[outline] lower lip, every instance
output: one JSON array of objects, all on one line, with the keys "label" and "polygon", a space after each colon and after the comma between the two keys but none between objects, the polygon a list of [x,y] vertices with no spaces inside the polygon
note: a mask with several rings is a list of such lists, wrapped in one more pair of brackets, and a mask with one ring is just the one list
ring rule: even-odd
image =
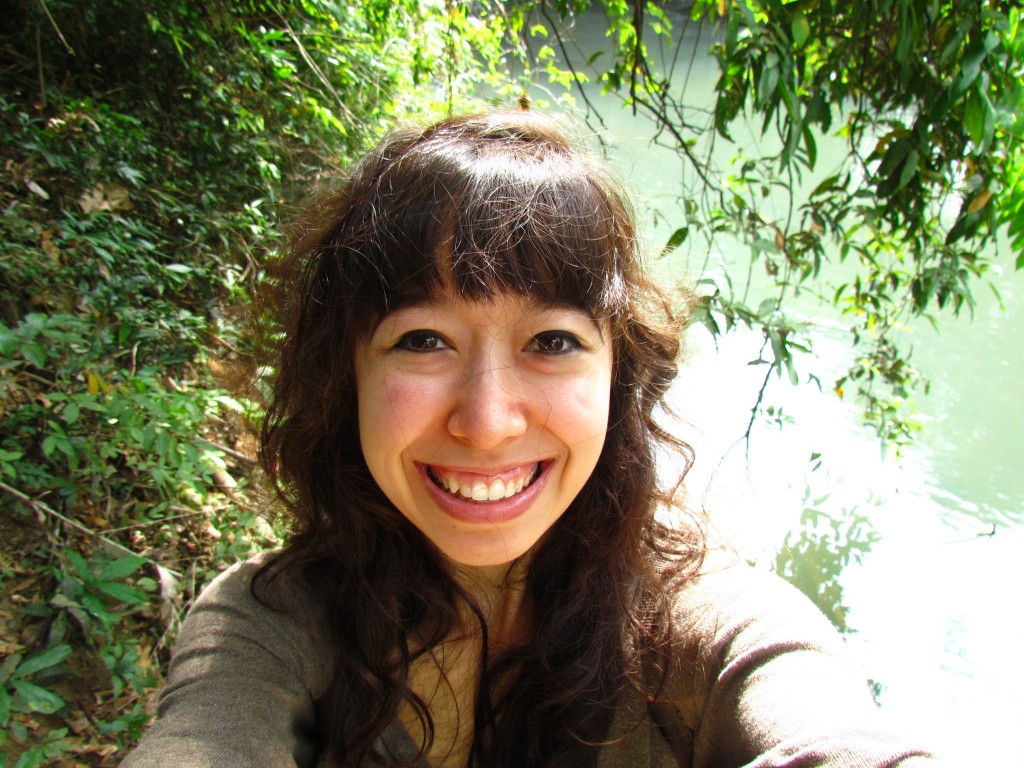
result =
[{"label": "lower lip", "polygon": [[440,508],[451,517],[462,522],[494,524],[512,520],[525,513],[532,504],[546,483],[549,463],[543,462],[535,479],[527,488],[512,497],[490,501],[473,501],[453,494],[437,486],[428,473],[426,465],[416,465],[428,490]]}]

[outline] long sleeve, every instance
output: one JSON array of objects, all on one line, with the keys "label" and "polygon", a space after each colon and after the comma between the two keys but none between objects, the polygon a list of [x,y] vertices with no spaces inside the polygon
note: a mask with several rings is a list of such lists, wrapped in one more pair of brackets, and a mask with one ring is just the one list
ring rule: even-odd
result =
[{"label": "long sleeve", "polygon": [[249,768],[301,768],[317,765],[314,701],[329,677],[328,658],[310,629],[289,613],[271,610],[254,599],[249,588],[259,563],[249,562],[234,566],[215,580],[197,600],[184,623],[174,652],[167,683],[160,699],[157,721],[122,766],[126,768]]},{"label": "long sleeve", "polygon": [[864,676],[846,660],[848,655],[840,636],[814,606],[797,590],[770,574],[758,572],[740,563],[717,568],[713,564],[704,575],[682,588],[676,605],[684,652],[678,673],[685,681],[678,704],[690,742],[693,768],[802,768],[806,766],[840,766],[848,768],[935,766],[938,760],[900,734],[891,731],[872,700]]}]

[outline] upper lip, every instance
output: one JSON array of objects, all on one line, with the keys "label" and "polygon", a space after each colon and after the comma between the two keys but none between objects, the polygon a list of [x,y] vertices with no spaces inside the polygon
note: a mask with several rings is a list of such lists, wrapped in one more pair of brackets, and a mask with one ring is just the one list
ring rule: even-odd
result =
[{"label": "upper lip", "polygon": [[546,459],[534,458],[518,462],[505,464],[498,468],[450,464],[439,462],[417,462],[422,466],[438,472],[459,473],[476,475],[482,478],[489,478],[496,479],[506,475],[524,470],[530,470],[539,463],[546,463]]}]

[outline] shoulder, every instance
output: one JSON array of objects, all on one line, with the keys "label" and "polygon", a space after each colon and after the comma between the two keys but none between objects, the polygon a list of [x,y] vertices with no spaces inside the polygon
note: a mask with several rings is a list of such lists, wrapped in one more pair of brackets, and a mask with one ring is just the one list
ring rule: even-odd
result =
[{"label": "shoulder", "polygon": [[[309,590],[287,572],[275,572],[271,556],[264,555],[231,567],[211,582],[191,608],[175,643],[168,679],[159,699],[159,718],[124,765],[139,768],[164,765],[201,766],[227,765],[246,766],[309,765],[315,762],[315,703],[330,677],[331,656],[316,618],[317,610]],[[261,586],[264,573],[267,579],[262,600],[253,595],[253,582]]]},{"label": "shoulder", "polygon": [[322,609],[313,592],[295,573],[280,566],[275,559],[276,553],[268,552],[232,566],[215,578],[201,593],[190,610],[182,628],[174,654],[174,663],[180,666],[194,649],[207,650],[211,644],[227,650],[255,647],[292,671],[298,678],[311,682],[323,679],[323,668],[329,661],[328,643],[325,636]]}]

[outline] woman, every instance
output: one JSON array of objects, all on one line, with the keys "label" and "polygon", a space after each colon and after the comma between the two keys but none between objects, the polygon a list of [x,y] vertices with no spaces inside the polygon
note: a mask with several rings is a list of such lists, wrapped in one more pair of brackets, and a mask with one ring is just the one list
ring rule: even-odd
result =
[{"label": "woman", "polygon": [[678,326],[642,272],[631,213],[603,170],[574,149],[546,118],[518,113],[459,118],[391,135],[355,166],[349,178],[303,221],[279,285],[285,325],[272,401],[262,432],[262,461],[293,524],[283,551],[228,570],[198,600],[182,630],[157,723],[125,765],[226,766],[572,766],[907,765],[932,761],[881,730],[865,684],[842,660],[842,644],[819,614],[791,588],[706,551],[699,521],[669,530],[654,515],[674,501],[657,490],[654,454],[665,447],[687,455],[685,446],[658,428],[654,416],[676,371]]}]

